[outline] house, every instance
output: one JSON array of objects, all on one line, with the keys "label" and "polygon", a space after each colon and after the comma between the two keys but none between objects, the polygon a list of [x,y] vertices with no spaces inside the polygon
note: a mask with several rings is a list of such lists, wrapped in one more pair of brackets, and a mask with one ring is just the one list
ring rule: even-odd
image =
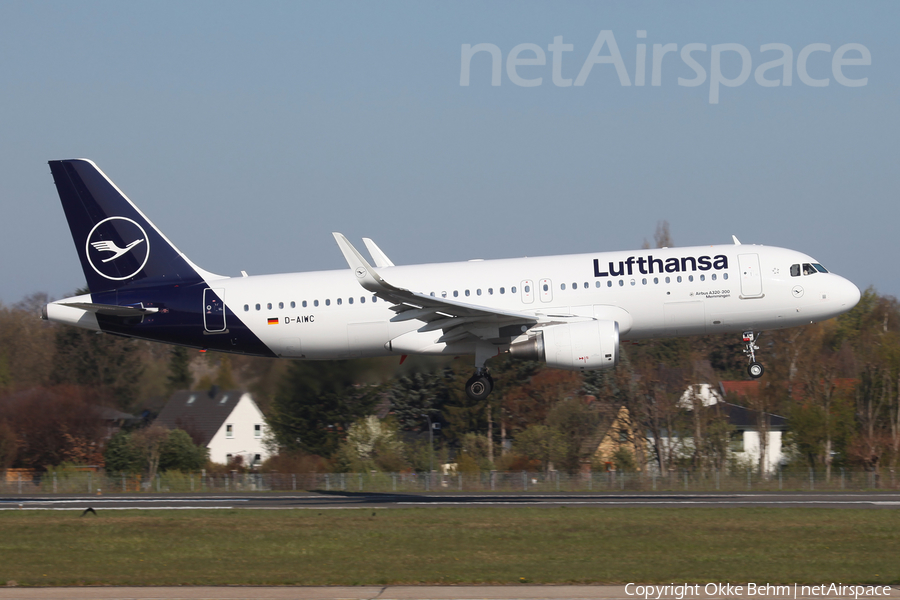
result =
[{"label": "house", "polygon": [[240,390],[219,391],[215,386],[208,391],[175,391],[154,422],[171,429],[180,428],[190,434],[194,442],[207,448],[212,462],[228,464],[238,461],[247,466],[257,466],[267,459],[269,454],[264,444],[268,431],[263,415],[251,394]]},{"label": "house", "polygon": [[[770,473],[776,470],[783,459],[782,448],[782,436],[786,428],[786,419],[778,415],[754,410],[724,401],[723,396],[729,392],[736,392],[742,386],[730,384],[759,383],[755,382],[722,382],[719,390],[709,384],[704,383],[691,385],[684,391],[676,406],[685,413],[690,413],[696,408],[704,412],[707,419],[724,419],[731,428],[728,452],[738,463],[758,467],[762,450],[761,440],[765,439],[765,470]],[[608,411],[595,435],[587,439],[582,449],[582,455],[592,457],[583,462],[583,471],[588,472],[591,463],[613,465],[616,453],[621,449],[626,449],[637,457],[639,453],[649,460],[647,467],[651,472],[657,469],[650,450],[657,443],[647,431],[644,436],[639,435],[640,425],[634,421],[627,408],[623,406],[614,412]],[[689,457],[693,451],[693,437],[664,431],[659,442],[662,448],[670,448],[677,456]],[[742,389],[746,393],[756,393],[756,387],[750,390]],[[761,430],[765,430],[765,438],[761,437]]]}]

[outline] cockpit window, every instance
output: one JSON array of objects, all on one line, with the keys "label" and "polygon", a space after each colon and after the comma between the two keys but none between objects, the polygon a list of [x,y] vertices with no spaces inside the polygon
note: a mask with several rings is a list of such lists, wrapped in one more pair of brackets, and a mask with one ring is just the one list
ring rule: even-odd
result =
[{"label": "cockpit window", "polygon": [[793,264],[790,268],[790,274],[792,277],[796,277],[800,276],[800,265],[798,264]]},{"label": "cockpit window", "polygon": [[803,266],[803,275],[809,275],[814,274],[817,272],[815,268],[810,264],[808,263],[804,263]]},{"label": "cockpit window", "polygon": [[813,265],[818,272],[823,273],[828,273],[828,272],[821,264],[815,263]]}]

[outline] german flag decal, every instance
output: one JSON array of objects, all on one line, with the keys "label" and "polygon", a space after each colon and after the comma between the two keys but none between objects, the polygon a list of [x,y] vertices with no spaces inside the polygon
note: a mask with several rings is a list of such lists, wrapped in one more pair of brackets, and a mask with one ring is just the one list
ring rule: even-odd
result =
[{"label": "german flag decal", "polygon": [[270,325],[278,324],[279,323],[279,319],[277,318],[268,318],[266,322]]}]

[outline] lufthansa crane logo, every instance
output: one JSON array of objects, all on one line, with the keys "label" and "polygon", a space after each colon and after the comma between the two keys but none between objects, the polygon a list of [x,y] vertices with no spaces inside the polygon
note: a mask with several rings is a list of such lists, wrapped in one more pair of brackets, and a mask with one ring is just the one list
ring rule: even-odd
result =
[{"label": "lufthansa crane logo", "polygon": [[357,267],[355,272],[357,277],[357,278],[361,279],[367,276],[367,270],[363,267],[359,266],[361,267]]},{"label": "lufthansa crane logo", "polygon": [[108,217],[95,225],[87,237],[85,249],[85,255],[92,268],[104,278],[112,280],[124,280],[134,277],[143,269],[149,258],[149,240],[145,230],[133,220],[125,217]]}]

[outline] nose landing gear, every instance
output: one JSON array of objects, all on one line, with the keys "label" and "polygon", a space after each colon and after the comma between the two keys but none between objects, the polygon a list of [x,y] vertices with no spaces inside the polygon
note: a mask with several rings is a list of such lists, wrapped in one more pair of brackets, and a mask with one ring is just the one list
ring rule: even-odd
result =
[{"label": "nose landing gear", "polygon": [[744,354],[748,356],[750,363],[747,370],[750,377],[756,379],[760,378],[764,373],[764,366],[760,363],[756,361],[755,354],[755,350],[759,350],[759,346],[755,344],[759,336],[755,335],[753,331],[745,331],[743,334],[743,340],[745,345],[743,350]]}]

